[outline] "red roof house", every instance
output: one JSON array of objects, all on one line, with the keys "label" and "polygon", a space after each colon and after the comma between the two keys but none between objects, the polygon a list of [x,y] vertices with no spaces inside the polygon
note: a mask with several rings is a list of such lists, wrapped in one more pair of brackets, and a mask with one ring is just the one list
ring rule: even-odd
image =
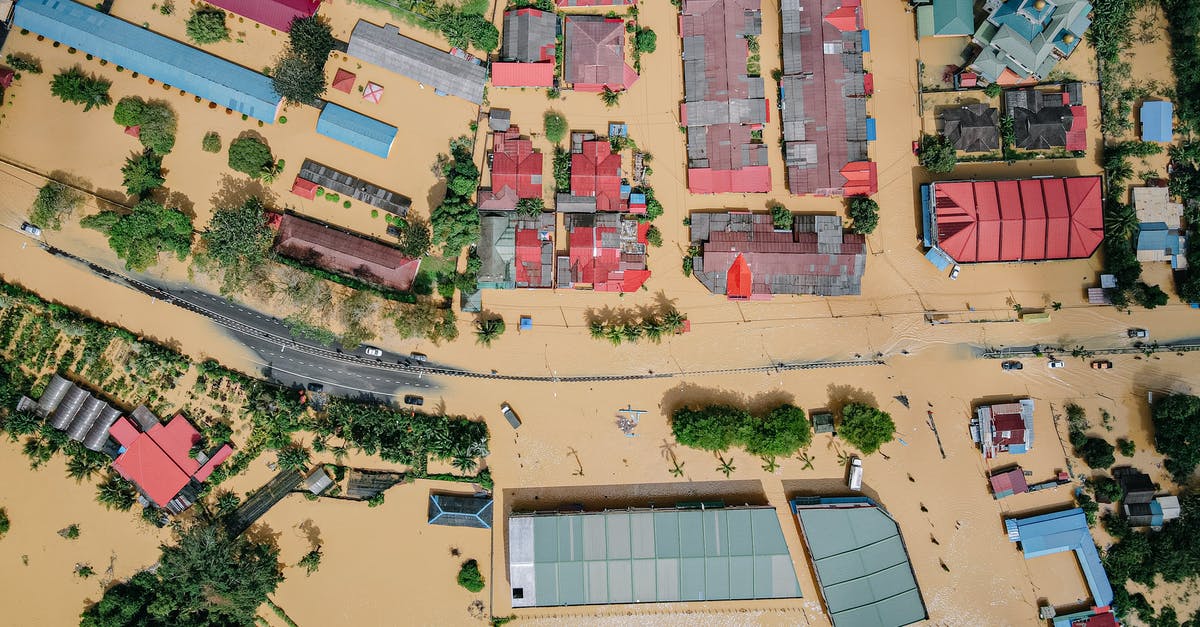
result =
[{"label": "red roof house", "polygon": [[207,3],[245,17],[280,31],[289,32],[293,18],[305,18],[314,15],[318,10],[321,0],[206,0]]},{"label": "red roof house", "polygon": [[515,62],[494,62],[491,67],[491,77],[493,85],[500,87],[553,87],[555,64],[551,62],[525,63]]},{"label": "red roof house", "polygon": [[518,126],[511,126],[506,132],[493,132],[493,147],[491,165],[491,190],[479,190],[478,208],[486,210],[514,210],[518,200],[526,198],[542,198],[543,154],[533,149],[531,140],[527,137],[522,137]]},{"label": "red roof house", "polygon": [[353,89],[356,79],[356,75],[344,69],[339,68],[336,72],[331,85],[334,90],[340,91],[349,94]]},{"label": "red roof house", "polygon": [[627,201],[621,198],[621,157],[619,153],[614,153],[608,140],[601,139],[583,140],[580,152],[573,152],[571,156],[571,171],[570,182],[572,195],[578,197],[596,197],[596,212],[619,212],[627,210]]},{"label": "red roof house", "polygon": [[645,264],[648,223],[643,224],[616,214],[580,213],[562,215],[568,235],[568,255],[558,257],[557,283],[558,287],[611,292],[632,292],[639,289],[651,275]]},{"label": "red roof house", "polygon": [[1008,470],[999,472],[992,474],[989,478],[994,497],[999,499],[1016,494],[1024,493],[1028,491],[1028,486],[1024,475],[1024,471],[1019,466]]},{"label": "red roof house", "polygon": [[1034,433],[1033,417],[1034,413],[1034,401],[1030,399],[1022,399],[1018,401],[978,406],[975,411],[976,417],[972,420],[971,429],[972,437],[979,445],[985,459],[992,459],[999,453],[1024,454],[1032,448]]},{"label": "red roof house", "polygon": [[201,483],[208,478],[216,467],[233,453],[229,444],[224,444],[202,463],[191,455],[192,448],[200,442],[200,435],[193,425],[181,415],[177,415],[165,425],[157,424],[141,433],[128,417],[120,417],[108,432],[120,445],[119,453],[112,466],[123,477],[136,485],[141,492],[158,506],[165,508],[193,480]]},{"label": "red roof house", "polygon": [[1100,176],[998,181],[960,181],[936,182],[929,185],[925,202],[930,208],[930,241],[959,263],[1007,261],[1032,261],[1089,258],[1103,240],[1104,231]]},{"label": "red roof house", "polygon": [[491,77],[493,85],[500,87],[553,87],[555,74],[557,17],[555,13],[526,7],[505,12],[503,20],[502,46],[499,60],[491,65]]},{"label": "red roof house", "polygon": [[400,291],[409,291],[419,269],[420,259],[407,258],[400,250],[375,240],[349,233],[287,213],[281,217],[274,251],[287,257],[387,288]]},{"label": "red roof house", "polygon": [[316,190],[318,186],[315,182],[310,181],[297,176],[290,191],[294,194],[306,199],[313,200],[315,197]]},{"label": "red roof house", "polygon": [[617,91],[630,87],[638,78],[636,72],[624,62],[625,31],[623,19],[589,15],[569,15],[564,18],[565,47],[564,68],[564,82],[572,84],[574,90],[599,92],[606,88]]}]

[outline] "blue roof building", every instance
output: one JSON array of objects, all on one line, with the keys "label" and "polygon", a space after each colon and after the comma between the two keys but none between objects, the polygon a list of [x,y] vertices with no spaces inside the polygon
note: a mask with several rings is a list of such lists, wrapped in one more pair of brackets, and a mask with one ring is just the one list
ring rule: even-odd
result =
[{"label": "blue roof building", "polygon": [[12,27],[26,29],[203,98],[268,123],[273,123],[282,98],[276,93],[269,77],[75,2],[60,0],[20,0],[15,6]]},{"label": "blue roof building", "polygon": [[493,499],[485,496],[464,496],[431,494],[428,509],[428,524],[448,526],[490,529],[492,525],[493,505]]},{"label": "blue roof building", "polygon": [[1140,111],[1140,118],[1142,126],[1142,141],[1170,143],[1173,139],[1173,104],[1169,101],[1147,101],[1142,104]]},{"label": "blue roof building", "polygon": [[1070,550],[1075,552],[1086,580],[1095,606],[1109,606],[1113,599],[1113,592],[1105,571],[1082,509],[1076,508],[1047,514],[1017,519],[1004,519],[1010,541],[1019,542],[1025,558],[1029,559]]},{"label": "blue roof building", "polygon": [[327,103],[319,116],[316,129],[318,133],[372,154],[386,159],[397,133],[397,128],[335,104]]}]

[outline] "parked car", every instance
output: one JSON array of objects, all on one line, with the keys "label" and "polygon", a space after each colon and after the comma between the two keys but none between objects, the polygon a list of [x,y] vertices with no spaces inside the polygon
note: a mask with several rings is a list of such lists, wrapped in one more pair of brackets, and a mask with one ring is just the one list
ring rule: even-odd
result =
[{"label": "parked car", "polygon": [[307,385],[307,389],[312,392],[323,392],[323,385],[315,382],[311,382]]},{"label": "parked car", "polygon": [[1136,338],[1140,339],[1148,337],[1148,332],[1146,329],[1138,328],[1130,328],[1127,333],[1129,338]]},{"label": "parked car", "polygon": [[36,238],[40,238],[42,234],[42,231],[39,227],[28,222],[23,222],[20,228],[22,232],[32,237]]},{"label": "parked car", "polygon": [[368,346],[364,348],[364,353],[368,356],[377,358],[382,357],[383,353],[381,349],[373,347]]},{"label": "parked car", "polygon": [[405,395],[403,399],[404,403],[409,405],[422,406],[424,402],[423,397],[416,395]]},{"label": "parked car", "polygon": [[1091,362],[1091,368],[1101,370],[1112,369],[1112,362],[1108,360],[1096,360]]},{"label": "parked car", "polygon": [[521,427],[521,421],[508,403],[504,402],[501,406],[501,411],[505,418],[514,429]]},{"label": "parked car", "polygon": [[415,352],[410,353],[410,358],[415,361],[419,363],[423,363],[427,362],[427,356],[423,353]]},{"label": "parked car", "polygon": [[1016,370],[1023,370],[1023,364],[1018,361],[1011,361],[1004,361],[1001,365],[1003,370],[1007,371]]},{"label": "parked car", "polygon": [[854,457],[851,459],[848,480],[848,487],[852,490],[858,491],[861,490],[863,477],[863,468],[861,459]]},{"label": "parked car", "polygon": [[961,270],[960,265],[956,264],[953,267],[949,277],[952,280],[956,280],[959,275]]},{"label": "parked car", "polygon": [[1065,363],[1061,360],[1050,360],[1048,363],[1048,367],[1052,369],[1057,369],[1065,367]]}]

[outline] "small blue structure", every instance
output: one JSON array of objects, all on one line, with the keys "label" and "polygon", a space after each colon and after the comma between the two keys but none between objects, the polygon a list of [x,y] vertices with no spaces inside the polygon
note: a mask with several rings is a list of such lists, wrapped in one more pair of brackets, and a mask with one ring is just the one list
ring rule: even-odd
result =
[{"label": "small blue structure", "polygon": [[1047,514],[1017,519],[1004,519],[1010,542],[1019,542],[1025,558],[1029,559],[1070,550],[1075,552],[1088,585],[1095,606],[1109,606],[1113,599],[1113,592],[1088,526],[1085,514],[1080,507]]},{"label": "small blue structure", "polygon": [[397,133],[397,128],[335,104],[327,103],[319,117],[316,129],[318,133],[382,158],[387,158]]},{"label": "small blue structure", "polygon": [[870,44],[870,35],[869,30],[865,29],[861,31],[862,49],[863,52],[870,52],[871,49]]},{"label": "small blue structure", "polygon": [[12,28],[28,30],[177,88],[267,123],[273,123],[282,98],[275,91],[270,77],[75,2],[58,0],[21,0],[14,8]]},{"label": "small blue structure", "polygon": [[865,119],[866,127],[866,139],[869,141],[874,141],[877,139],[876,122],[874,118],[869,117]]},{"label": "small blue structure", "polygon": [[521,316],[519,323],[519,330],[522,331],[532,330],[533,326],[531,316]]},{"label": "small blue structure", "polygon": [[1169,101],[1147,101],[1142,104],[1140,112],[1140,118],[1142,126],[1141,141],[1170,143],[1173,138],[1173,104]]},{"label": "small blue structure", "polygon": [[953,260],[943,251],[939,248],[934,246],[927,251],[925,258],[937,268],[939,272],[943,272],[953,264]]},{"label": "small blue structure", "polygon": [[613,122],[609,124],[609,130],[608,135],[611,137],[627,137],[628,135],[627,125],[624,123],[619,123]]},{"label": "small blue structure", "polygon": [[459,527],[470,527],[488,529],[492,527],[493,499],[486,496],[466,496],[431,494],[428,509],[428,524]]},{"label": "small blue structure", "polygon": [[1172,270],[1181,270],[1181,263],[1186,267],[1186,236],[1181,233],[1179,229],[1173,229],[1163,222],[1140,223],[1139,227],[1136,245],[1139,261],[1154,260],[1169,260]]},{"label": "small blue structure", "polygon": [[933,246],[932,227],[933,204],[932,195],[932,187],[928,184],[922,184],[919,191],[920,195],[922,222],[922,231],[923,245],[928,248]]}]

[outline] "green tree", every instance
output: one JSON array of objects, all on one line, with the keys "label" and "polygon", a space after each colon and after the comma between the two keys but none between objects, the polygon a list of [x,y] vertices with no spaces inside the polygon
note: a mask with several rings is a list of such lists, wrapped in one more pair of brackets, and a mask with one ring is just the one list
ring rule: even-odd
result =
[{"label": "green tree", "polygon": [[121,511],[129,511],[136,501],[137,494],[132,484],[111,471],[108,478],[98,485],[97,501],[108,509],[115,509]]},{"label": "green tree", "polygon": [[931,173],[947,173],[953,170],[957,162],[957,158],[954,146],[946,136],[923,134],[920,140],[918,152],[920,165],[924,167]]},{"label": "green tree", "polygon": [[446,178],[446,194],[442,202],[431,210],[433,241],[443,245],[443,253],[449,255],[457,255],[462,248],[478,241],[480,224],[478,212],[472,199],[479,182],[479,173],[469,149],[461,145],[453,145],[452,150],[452,160],[444,166],[443,172]]},{"label": "green tree", "polygon": [[458,574],[457,579],[458,584],[469,591],[475,593],[482,591],[484,587],[484,579],[479,569],[477,561],[473,559],[463,563]]},{"label": "green tree", "polygon": [[405,256],[414,259],[420,258],[428,252],[431,244],[431,235],[429,227],[424,222],[416,221],[410,221],[404,228],[399,248]]},{"label": "green tree", "polygon": [[0,538],[1,538],[10,531],[10,520],[5,508],[0,507]]},{"label": "green tree", "polygon": [[108,237],[110,246],[125,263],[128,270],[142,271],[156,263],[160,252],[174,253],[181,261],[189,254],[192,235],[192,223],[189,217],[177,210],[166,208],[151,200],[143,200],[129,213],[124,214],[113,211],[104,211],[81,220],[82,226],[104,232]]},{"label": "green tree", "polygon": [[111,460],[104,454],[89,450],[73,442],[74,446],[68,446],[67,475],[78,483],[93,476],[108,467]]},{"label": "green tree", "polygon": [[791,229],[793,225],[793,217],[791,211],[784,206],[779,204],[775,204],[770,207],[773,225],[775,229]]},{"label": "green tree", "polygon": [[304,568],[308,577],[318,571],[321,561],[322,555],[321,548],[318,544],[318,546],[303,556],[297,564],[297,567]]},{"label": "green tree", "polygon": [[997,83],[992,82],[984,89],[984,93],[991,98],[996,98],[1000,96],[1002,92],[1001,86]]},{"label": "green tree", "polygon": [[220,135],[215,131],[209,131],[204,136],[202,140],[202,148],[205,152],[214,153],[219,153],[222,146]]},{"label": "green tree", "polygon": [[676,409],[672,414],[671,422],[672,432],[677,442],[689,447],[717,452],[726,450],[737,441],[739,427],[748,419],[745,411],[734,407],[719,405],[714,405],[698,409],[684,408]]},{"label": "green tree", "polygon": [[1091,469],[1105,469],[1110,467],[1115,463],[1114,446],[1102,438],[1092,437],[1085,437],[1083,441],[1079,446],[1075,446],[1075,452]]},{"label": "green tree", "polygon": [[227,40],[230,35],[225,21],[226,17],[225,11],[205,5],[200,8],[194,9],[186,22],[186,35],[192,41],[199,44],[209,44]]},{"label": "green tree", "polygon": [[288,34],[290,50],[302,58],[315,64],[319,64],[322,69],[330,54],[337,47],[337,41],[333,36],[329,24],[318,16],[314,15],[307,17],[297,17],[292,20]]},{"label": "green tree", "polygon": [[651,53],[655,52],[657,44],[657,35],[652,29],[644,27],[637,30],[634,43],[635,49],[640,53]]},{"label": "green tree", "polygon": [[80,534],[80,528],[78,524],[71,524],[59,532],[59,535],[65,539],[74,540],[79,538]]},{"label": "green tree", "polygon": [[1123,203],[1109,203],[1106,208],[1104,219],[1106,234],[1111,237],[1127,239],[1137,230],[1139,222],[1136,212],[1131,205]]},{"label": "green tree", "polygon": [[286,470],[290,469],[302,471],[306,470],[311,462],[311,458],[308,449],[301,444],[296,442],[292,442],[278,451],[277,455],[279,467]]},{"label": "green tree", "polygon": [[95,107],[108,106],[113,101],[108,91],[112,83],[105,79],[86,74],[77,66],[59,72],[53,78],[51,84],[51,93],[64,102],[84,105],[84,112],[88,111]]},{"label": "green tree", "polygon": [[567,129],[567,120],[561,113],[554,111],[546,111],[543,116],[545,137],[549,141],[556,144],[562,141],[566,135]]},{"label": "green tree", "polygon": [[475,322],[476,330],[476,339],[477,343],[490,348],[493,341],[503,334],[506,328],[503,319],[499,318],[481,318]]},{"label": "green tree", "polygon": [[114,108],[113,118],[116,123],[123,126],[137,126],[142,120],[145,114],[146,102],[140,98],[135,96],[129,96],[118,101]]},{"label": "green tree", "polygon": [[240,290],[252,273],[267,261],[274,237],[274,232],[267,224],[267,214],[261,199],[251,196],[241,206],[217,208],[213,213],[207,228],[201,236],[205,255],[216,263],[224,273],[223,292],[228,293]]},{"label": "green tree", "polygon": [[662,233],[655,225],[651,225],[648,229],[646,235],[647,243],[654,247],[661,247],[663,244]]},{"label": "green tree", "polygon": [[137,198],[141,198],[149,192],[162,186],[165,182],[165,178],[162,173],[162,157],[149,151],[127,157],[125,164],[121,169],[123,176],[123,184],[128,194]]},{"label": "green tree", "polygon": [[1119,483],[1113,478],[1106,476],[1102,476],[1093,480],[1091,484],[1092,489],[1097,499],[1110,503],[1117,503],[1123,498],[1123,491]]},{"label": "green tree", "polygon": [[11,68],[18,72],[33,74],[41,74],[43,70],[39,61],[35,58],[27,54],[19,53],[10,53],[6,54],[5,61]]},{"label": "green tree", "polygon": [[540,198],[522,198],[517,202],[515,210],[518,215],[529,217],[536,217],[545,210],[544,199]]},{"label": "green tree", "polygon": [[750,454],[762,457],[789,456],[811,443],[812,430],[803,410],[790,404],[786,404],[772,410],[761,418],[749,417],[738,427],[737,442]]},{"label": "green tree", "polygon": [[1157,397],[1152,407],[1151,417],[1155,432],[1154,441],[1156,450],[1168,458],[1164,464],[1177,483],[1184,485],[1200,461],[1200,397],[1189,395],[1177,394]]},{"label": "green tree", "polygon": [[1131,440],[1123,438],[1117,439],[1117,448],[1121,455],[1127,457],[1133,457],[1136,453],[1136,444]]},{"label": "green tree", "polygon": [[313,62],[298,55],[287,55],[280,60],[273,70],[271,78],[274,89],[280,96],[293,103],[316,106],[327,89],[324,74],[314,71]]},{"label": "green tree", "polygon": [[848,214],[852,221],[852,228],[856,233],[867,235],[871,233],[877,228],[879,220],[879,208],[876,201],[865,196],[853,196],[848,199]]},{"label": "green tree", "polygon": [[842,422],[837,434],[847,442],[865,454],[870,454],[876,451],[884,444],[893,440],[895,431],[895,425],[890,415],[881,410],[862,403],[848,403],[842,409]]},{"label": "green tree", "polygon": [[619,104],[621,93],[620,91],[615,91],[605,85],[599,95],[601,99],[607,107],[613,107]]},{"label": "green tree", "polygon": [[228,164],[231,169],[248,175],[255,179],[259,179],[274,166],[275,161],[268,146],[254,137],[242,137],[232,141],[229,146],[228,153]]},{"label": "green tree", "polygon": [[77,564],[74,571],[77,576],[83,579],[87,579],[96,574],[94,568],[87,564]]},{"label": "green tree", "polygon": [[83,204],[84,196],[75,190],[61,183],[54,181],[50,181],[40,188],[29,214],[29,218],[31,222],[44,228],[52,230],[59,230],[62,226],[62,220],[70,215]]}]

